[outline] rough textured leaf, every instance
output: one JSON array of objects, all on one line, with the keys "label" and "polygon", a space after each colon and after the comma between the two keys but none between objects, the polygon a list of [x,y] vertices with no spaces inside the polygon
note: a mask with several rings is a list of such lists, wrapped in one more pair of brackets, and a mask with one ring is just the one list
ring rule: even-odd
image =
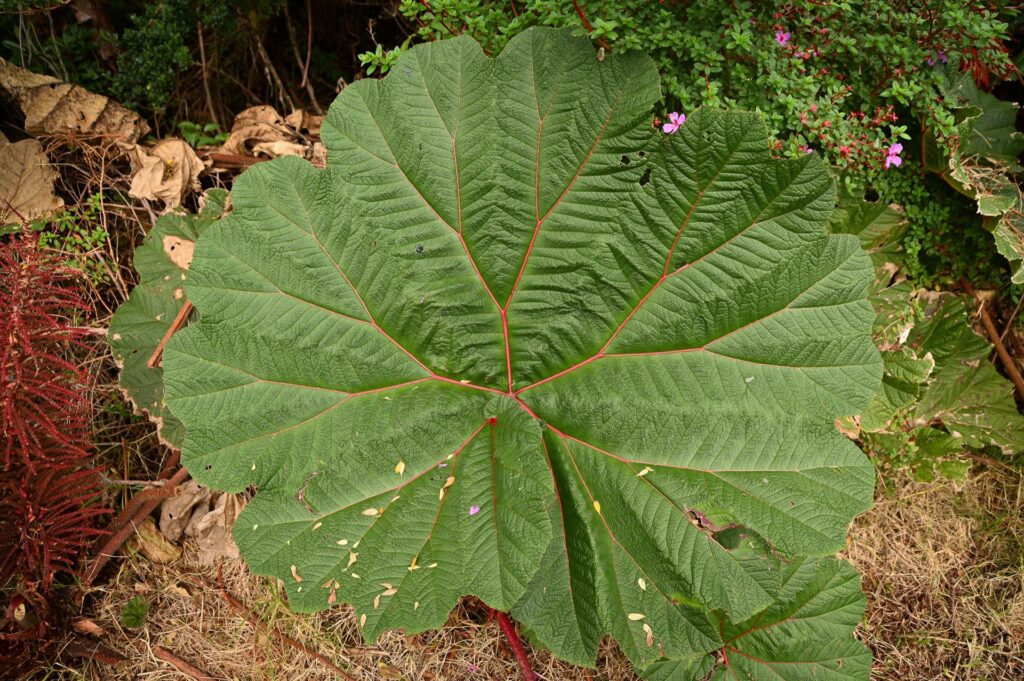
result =
[{"label": "rough textured leaf", "polygon": [[634,54],[598,58],[587,40],[540,28],[519,35],[493,60],[465,38],[412,48],[382,81],[362,80],[343,90],[321,129],[330,159],[324,171],[292,157],[261,164],[241,175],[233,190],[233,213],[207,231],[198,244],[186,288],[201,318],[172,340],[165,357],[168,403],[188,428],[182,460],[202,483],[229,490],[260,489],[235,526],[236,539],[252,570],[282,578],[294,608],[313,611],[341,601],[355,603],[367,639],[396,626],[412,632],[441,625],[461,594],[472,594],[515,615],[562,658],[592,665],[600,639],[609,632],[638,667],[664,657],[691,660],[722,645],[705,612],[718,608],[743,621],[771,603],[771,595],[745,567],[749,559],[715,541],[715,527],[743,525],[784,554],[833,552],[842,545],[846,525],[872,501],[873,468],[856,446],[837,433],[833,421],[866,405],[878,386],[882,363],[869,337],[873,313],[864,296],[873,271],[856,238],[824,233],[834,202],[834,186],[819,159],[772,160],[765,128],[755,115],[695,112],[676,136],[653,130],[651,106],[661,95],[651,60]]},{"label": "rough textured leaf", "polygon": [[224,190],[211,190],[206,193],[204,206],[198,215],[169,213],[159,218],[145,240],[135,251],[134,266],[139,275],[139,283],[132,291],[128,299],[113,315],[108,334],[115,359],[121,367],[120,386],[137,410],[146,413],[156,422],[161,439],[172,447],[180,448],[184,437],[184,430],[179,420],[168,410],[164,401],[163,369],[159,366],[150,368],[147,363],[186,301],[184,283],[198,236],[223,214],[228,196]]},{"label": "rough textured leaf", "polygon": [[871,298],[877,312],[875,334],[885,365],[881,391],[857,419],[843,419],[844,430],[851,433],[879,433],[886,436],[871,443],[903,456],[912,444],[917,454],[912,457],[918,475],[930,475],[937,464],[948,469],[960,466],[959,462],[945,461],[950,457],[959,457],[966,446],[977,448],[998,446],[1006,455],[1024,450],[1024,419],[1017,410],[1011,383],[998,373],[988,358],[992,350],[991,344],[972,330],[966,301],[957,295],[916,289],[906,281],[875,293]]},{"label": "rough textured leaf", "polygon": [[853,638],[853,633],[863,614],[866,602],[855,569],[844,560],[799,558],[789,563],[777,561],[758,561],[773,567],[774,581],[765,585],[772,597],[772,604],[746,621],[734,622],[719,614],[715,622],[724,644],[717,650],[700,658],[658,661],[643,671],[648,681],[688,681],[736,679],[747,681],[821,681],[868,680],[873,656],[868,648]]},{"label": "rough textured leaf", "polygon": [[935,366],[934,358],[928,353],[920,357],[910,348],[902,347],[894,350],[886,350],[882,352],[884,370],[881,389],[869,405],[860,416],[860,427],[867,432],[877,432],[887,428],[900,410],[913,406],[920,399],[922,388],[930,376]]},{"label": "rough textured leaf", "polygon": [[848,562],[829,559],[799,559],[783,566],[782,586],[770,607],[743,623],[723,622],[721,632],[725,640],[721,662],[713,672],[711,679],[747,679],[751,681],[775,681],[781,678],[791,681],[834,681],[869,678],[872,656],[868,647],[853,638],[853,633],[863,614],[866,600],[861,590],[859,576]]},{"label": "rough textured leaf", "polygon": [[939,296],[925,311],[926,319],[908,336],[908,344],[934,356],[936,363],[935,372],[916,410],[917,419],[926,422],[938,421],[962,443],[972,447],[998,446],[1006,454],[1024,451],[1024,419],[1017,410],[1012,384],[998,372],[988,359],[992,345],[971,329],[963,299],[953,295]]}]

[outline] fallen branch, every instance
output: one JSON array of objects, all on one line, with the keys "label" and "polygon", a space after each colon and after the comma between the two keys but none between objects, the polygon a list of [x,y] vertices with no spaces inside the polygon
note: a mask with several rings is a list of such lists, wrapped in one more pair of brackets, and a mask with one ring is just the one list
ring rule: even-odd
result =
[{"label": "fallen branch", "polygon": [[152,652],[156,657],[172,665],[181,673],[199,681],[215,681],[215,678],[201,669],[180,658],[164,648],[157,646],[152,646]]},{"label": "fallen branch", "polygon": [[518,634],[513,624],[506,613],[495,610],[493,613],[518,663],[523,681],[538,681],[538,676],[532,669],[529,659]]},{"label": "fallen branch", "polygon": [[[133,496],[126,508],[138,509],[133,511],[130,517],[122,523],[121,527],[115,530],[116,522],[111,527],[112,533],[99,551],[97,556],[88,567],[83,579],[83,587],[89,587],[114,554],[135,531],[139,523],[147,516],[166,498],[172,495],[176,487],[188,477],[187,469],[182,468],[161,487],[146,489]],[[118,518],[126,516],[124,509]]]},{"label": "fallen branch", "polygon": [[127,661],[128,659],[99,642],[78,640],[69,642],[63,647],[63,652],[71,657],[90,659],[108,665],[116,665]]},{"label": "fallen branch", "polygon": [[961,282],[966,292],[980,303],[979,312],[983,326],[990,341],[995,347],[996,352],[1000,359],[1006,372],[1016,387],[1019,398],[1024,399],[1024,381],[1013,359],[1002,342],[1001,337],[985,307],[984,302],[979,299],[975,290],[968,280],[964,277]]}]

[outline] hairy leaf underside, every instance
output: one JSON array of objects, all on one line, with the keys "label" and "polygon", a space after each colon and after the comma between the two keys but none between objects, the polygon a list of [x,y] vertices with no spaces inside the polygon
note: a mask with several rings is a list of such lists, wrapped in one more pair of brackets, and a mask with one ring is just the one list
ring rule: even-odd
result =
[{"label": "hairy leaf underside", "polygon": [[167,403],[188,428],[182,459],[200,482],[227,490],[259,489],[234,531],[251,569],[283,579],[294,608],[316,611],[336,602],[354,603],[368,640],[395,626],[413,632],[441,626],[460,595],[472,594],[513,615],[561,658],[592,665],[600,639],[610,633],[635,664],[697,659],[725,643],[713,610],[739,623],[761,612],[775,600],[743,555],[717,541],[717,531],[736,525],[782,554],[828,554],[840,548],[848,522],[871,504],[874,469],[858,448],[835,431],[834,420],[866,405],[878,386],[881,364],[870,337],[873,313],[864,297],[872,266],[854,236],[826,236],[824,226],[835,200],[833,185],[819,159],[772,160],[765,129],[754,114],[695,112],[675,136],[653,129],[651,105],[660,98],[658,74],[644,55],[612,55],[600,61],[588,41],[557,31],[531,29],[493,59],[462,37],[409,50],[383,81],[363,80],[343,90],[321,130],[330,158],[325,171],[291,157],[257,165],[236,180],[232,214],[203,233],[186,284],[201,319],[174,338],[165,353]]}]

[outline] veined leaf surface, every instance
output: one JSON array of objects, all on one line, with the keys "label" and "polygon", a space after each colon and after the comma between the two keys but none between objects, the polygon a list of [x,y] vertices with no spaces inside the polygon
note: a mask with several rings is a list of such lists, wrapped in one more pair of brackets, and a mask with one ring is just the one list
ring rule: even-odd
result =
[{"label": "veined leaf surface", "polygon": [[381,81],[363,80],[343,90],[321,130],[330,158],[324,171],[291,157],[260,164],[239,177],[232,193],[234,212],[200,239],[187,286],[201,319],[171,341],[165,359],[168,402],[188,428],[182,459],[200,482],[228,490],[260,489],[234,530],[251,569],[284,579],[293,607],[313,611],[341,601],[354,603],[368,640],[395,626],[413,632],[442,625],[460,595],[471,594],[514,615],[561,658],[592,665],[600,639],[610,632],[635,664],[703,655],[723,644],[706,613],[715,608],[742,622],[773,600],[737,555],[714,540],[714,527],[743,526],[784,554],[828,554],[840,547],[849,520],[870,505],[874,469],[856,446],[836,432],[834,420],[866,406],[878,386],[881,364],[870,337],[873,313],[864,296],[873,271],[855,236],[827,236],[824,227],[835,201],[833,184],[819,159],[772,160],[765,128],[755,115],[695,112],[676,135],[663,135],[650,125],[660,86],[652,61],[634,53],[599,60],[588,40],[538,28],[518,36],[494,59],[463,38],[412,48]]},{"label": "veined leaf surface", "polygon": [[156,423],[160,439],[172,447],[180,448],[184,438],[184,427],[166,406],[164,396],[163,370],[161,366],[148,367],[148,362],[187,300],[184,293],[184,285],[196,240],[203,231],[220,218],[227,208],[228,193],[220,188],[205,192],[202,208],[197,215],[189,215],[180,210],[163,215],[156,222],[144,241],[136,250],[133,264],[139,275],[139,283],[112,317],[108,336],[114,356],[121,368],[120,386],[137,411],[146,413]]}]

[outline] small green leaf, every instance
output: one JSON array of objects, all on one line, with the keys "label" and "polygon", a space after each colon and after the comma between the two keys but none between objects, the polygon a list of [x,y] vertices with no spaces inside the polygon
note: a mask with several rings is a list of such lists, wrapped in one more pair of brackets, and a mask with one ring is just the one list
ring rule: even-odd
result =
[{"label": "small green leaf", "polygon": [[123,606],[120,616],[120,621],[122,625],[128,628],[139,628],[145,625],[150,607],[149,602],[144,598],[140,596],[135,596]]}]

